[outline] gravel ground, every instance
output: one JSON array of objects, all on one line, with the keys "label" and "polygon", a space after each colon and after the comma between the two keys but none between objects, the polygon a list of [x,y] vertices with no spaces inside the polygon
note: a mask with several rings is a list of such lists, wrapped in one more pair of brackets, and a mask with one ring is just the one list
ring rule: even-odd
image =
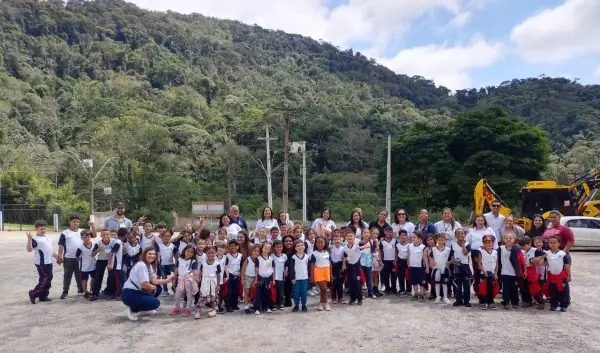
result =
[{"label": "gravel ground", "polygon": [[[179,317],[173,318],[169,314],[174,302],[172,298],[161,299],[163,305],[155,315],[141,317],[139,322],[129,322],[124,315],[124,306],[118,301],[98,301],[91,303],[74,294],[76,290],[74,280],[71,289],[72,296],[63,301],[58,299],[62,286],[62,268],[55,265],[53,285],[51,291],[52,302],[30,305],[26,292],[38,281],[31,255],[25,251],[26,236],[23,232],[0,233],[0,266],[6,270],[0,272],[0,352],[115,352],[119,351],[190,352],[194,351],[225,352],[348,352],[369,350],[373,352],[552,352],[600,352],[600,306],[592,294],[600,292],[600,253],[577,252],[572,255],[574,263],[572,297],[574,304],[567,313],[543,312],[532,309],[485,311],[475,308],[454,308],[448,305],[436,305],[431,302],[417,303],[395,297],[383,297],[376,300],[366,299],[362,307],[332,305],[332,312],[316,312],[317,298],[309,298],[309,313],[293,314],[289,311],[258,316],[235,313],[209,318],[204,314],[200,320]],[[55,244],[59,236],[51,235]]]}]

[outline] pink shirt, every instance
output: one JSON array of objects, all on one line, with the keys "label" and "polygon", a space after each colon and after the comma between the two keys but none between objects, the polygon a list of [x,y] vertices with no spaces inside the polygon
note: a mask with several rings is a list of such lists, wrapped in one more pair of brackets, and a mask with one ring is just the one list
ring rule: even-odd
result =
[{"label": "pink shirt", "polygon": [[565,245],[569,242],[574,243],[574,235],[571,229],[563,225],[559,225],[557,226],[553,226],[547,229],[544,233],[542,237],[545,247],[549,240],[553,236],[557,236],[560,240],[560,249],[564,249]]}]

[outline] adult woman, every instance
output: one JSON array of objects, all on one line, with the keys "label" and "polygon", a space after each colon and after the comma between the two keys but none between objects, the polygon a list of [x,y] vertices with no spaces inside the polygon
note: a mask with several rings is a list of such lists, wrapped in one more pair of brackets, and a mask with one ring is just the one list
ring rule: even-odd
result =
[{"label": "adult woman", "polygon": [[394,223],[391,225],[395,236],[398,236],[398,232],[402,229],[406,231],[410,238],[415,229],[415,225],[409,221],[409,217],[407,213],[404,209],[398,209],[394,214]]},{"label": "adult woman", "polygon": [[331,219],[332,215],[330,209],[326,208],[322,210],[320,217],[314,220],[311,228],[319,233],[319,228],[324,232],[326,236],[330,236],[334,229],[336,229],[336,225]]},{"label": "adult woman", "polygon": [[356,238],[358,239],[362,239],[362,229],[366,229],[368,228],[368,224],[366,222],[362,221],[362,216],[360,211],[358,210],[354,210],[351,214],[350,220],[346,225],[346,226],[350,226],[351,225],[355,227],[356,231]]},{"label": "adult woman", "polygon": [[265,207],[264,209],[263,207],[261,219],[258,220],[255,227],[255,233],[257,233],[260,228],[263,227],[270,230],[271,228],[275,227],[279,228],[278,220],[273,218],[273,213],[271,208],[269,207]]},{"label": "adult woman", "polygon": [[217,232],[218,233],[221,229],[225,229],[227,232],[228,236],[228,240],[236,240],[238,234],[243,228],[236,223],[235,222],[231,222],[231,220],[228,214],[224,214],[220,217],[219,222],[219,226]]},{"label": "adult woman", "polygon": [[249,256],[250,252],[250,247],[251,247],[250,243],[249,238],[246,231],[244,230],[243,230],[238,233],[236,240],[239,246],[239,251],[242,255],[242,263]]},{"label": "adult woman", "polygon": [[442,210],[442,220],[435,223],[434,225],[436,229],[437,233],[445,233],[448,247],[452,243],[456,241],[455,234],[456,229],[461,227],[460,223],[456,222],[453,217],[452,209],[447,207]]},{"label": "adult woman", "polygon": [[286,225],[287,229],[292,229],[294,225],[294,224],[289,218],[289,214],[283,211],[280,211],[278,215],[278,224],[280,228],[282,224],[283,225]]},{"label": "adult woman", "polygon": [[496,234],[492,228],[488,227],[486,219],[483,215],[478,215],[473,219],[472,229],[469,229],[467,235],[467,241],[470,245],[471,249],[471,256],[473,269],[474,289],[477,290],[481,281],[481,271],[478,265],[477,259],[481,256],[481,249],[483,246],[483,237],[487,235],[494,237],[493,245],[496,250],[498,247],[498,243],[496,240]]},{"label": "adult woman", "polygon": [[156,275],[157,267],[157,255],[154,248],[147,248],[142,251],[141,259],[131,270],[128,280],[125,282],[121,296],[122,301],[127,307],[127,315],[130,321],[134,321],[138,320],[138,313],[144,311],[149,311],[156,310],[160,305],[160,301],[156,298],[160,293],[160,286],[171,282],[173,274],[169,274],[166,279],[158,279]]},{"label": "adult woman", "polygon": [[546,230],[546,226],[544,222],[543,217],[539,214],[535,214],[534,217],[532,224],[533,224],[532,227],[525,235],[529,236],[532,240],[536,237],[542,237],[544,233]]},{"label": "adult woman", "polygon": [[525,230],[521,227],[517,225],[514,224],[514,218],[512,215],[508,215],[510,216],[506,217],[503,232],[503,234],[508,231],[512,231],[516,235],[517,241],[525,234]]},{"label": "adult woman", "polygon": [[391,227],[387,222],[386,220],[388,216],[388,211],[386,210],[381,210],[379,213],[377,220],[370,223],[369,225],[369,229],[373,228],[377,228],[379,232],[379,239],[383,237],[385,232],[386,227]]}]

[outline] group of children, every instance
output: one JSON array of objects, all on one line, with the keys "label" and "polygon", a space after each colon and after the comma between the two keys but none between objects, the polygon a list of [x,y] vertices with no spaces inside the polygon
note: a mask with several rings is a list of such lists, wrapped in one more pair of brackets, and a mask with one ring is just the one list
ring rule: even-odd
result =
[{"label": "group of children", "polygon": [[[292,307],[292,311],[307,311],[307,295],[320,295],[318,310],[331,311],[331,304],[362,304],[365,289],[368,297],[375,299],[384,294],[397,294],[421,301],[428,297],[438,303],[449,304],[451,295],[456,299],[453,305],[470,307],[471,288],[472,284],[482,309],[496,309],[494,298],[502,287],[502,304],[505,308],[518,307],[520,291],[524,307],[532,306],[534,299],[540,309],[544,307],[544,295],[550,299],[551,309],[565,311],[569,304],[570,259],[568,254],[559,249],[559,238],[550,238],[549,249],[543,249],[542,239],[523,237],[515,245],[515,234],[504,233],[503,244],[495,250],[493,235],[483,235],[481,248],[475,249],[467,242],[467,230],[455,229],[454,239],[448,242],[448,234],[422,234],[419,230],[410,234],[401,229],[396,236],[390,227],[385,228],[380,236],[378,228],[361,229],[357,239],[357,230],[353,225],[324,233],[321,229],[288,228],[283,233],[276,226],[271,229],[260,228],[251,238],[244,229],[233,239],[225,232],[216,234],[205,228],[195,233],[190,226],[174,236],[163,223],[156,224],[156,231],[148,221],[140,234],[137,227],[115,231],[103,230],[98,241],[94,244],[90,230],[80,230],[81,241],[75,252],[79,262],[82,289],[86,298],[93,301],[99,298],[105,271],[108,271],[107,285],[103,293],[108,298],[118,298],[131,269],[139,260],[143,249],[154,247],[159,259],[159,274],[163,279],[174,273],[171,285],[158,286],[156,295],[175,295],[175,305],[171,314],[200,317],[201,308],[210,307],[209,316],[239,310],[240,297],[246,313],[261,314]],[[37,221],[35,235],[28,234],[27,251],[34,251],[39,278],[38,285],[28,293],[31,301],[47,301],[52,278],[52,257],[56,257],[50,240],[45,236],[46,226],[45,221]],[[331,302],[326,294],[330,289]]]}]

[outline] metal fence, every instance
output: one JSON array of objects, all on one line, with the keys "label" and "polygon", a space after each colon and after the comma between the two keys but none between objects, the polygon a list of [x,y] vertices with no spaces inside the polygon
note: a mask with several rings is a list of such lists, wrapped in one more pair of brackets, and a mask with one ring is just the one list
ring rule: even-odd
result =
[{"label": "metal fence", "polygon": [[20,231],[32,229],[35,221],[42,219],[47,221],[50,225],[52,222],[52,215],[47,216],[45,207],[42,205],[33,206],[25,204],[6,204],[0,206],[1,211],[2,209],[3,225],[5,231],[14,230],[20,230]]}]

